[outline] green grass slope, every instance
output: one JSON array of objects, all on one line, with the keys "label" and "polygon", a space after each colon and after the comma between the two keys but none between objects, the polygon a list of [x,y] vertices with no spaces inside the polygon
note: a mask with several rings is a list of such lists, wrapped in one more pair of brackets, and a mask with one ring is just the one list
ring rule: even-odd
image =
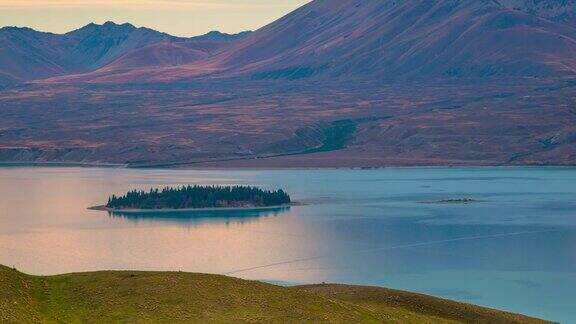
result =
[{"label": "green grass slope", "polygon": [[458,303],[417,294],[378,288],[336,285],[323,285],[286,288],[263,283],[215,275],[211,275],[171,272],[102,272],[71,274],[46,277],[30,276],[0,265],[0,323],[88,323],[92,322],[169,323],[195,322],[236,323],[284,323],[288,322],[373,323],[387,322],[394,323],[546,323],[539,320],[509,313]]}]

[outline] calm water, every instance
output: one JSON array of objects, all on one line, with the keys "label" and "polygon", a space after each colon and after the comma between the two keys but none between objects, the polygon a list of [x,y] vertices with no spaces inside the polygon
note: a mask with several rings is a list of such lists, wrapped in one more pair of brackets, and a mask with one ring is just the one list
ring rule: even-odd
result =
[{"label": "calm water", "polygon": [[[265,280],[283,284],[333,282],[378,285],[415,291],[547,318],[566,323],[576,322],[576,169],[513,168],[344,170],[268,171],[191,171],[55,168],[0,168],[0,262],[34,274],[46,274],[109,269],[170,270],[226,274],[243,278]],[[287,210],[136,215],[109,215],[105,212],[89,211],[87,207],[104,203],[110,194],[121,194],[128,190],[180,184],[246,184],[285,189],[297,200],[308,204]],[[420,203],[424,201],[467,197],[483,201],[470,205],[437,205]]]}]

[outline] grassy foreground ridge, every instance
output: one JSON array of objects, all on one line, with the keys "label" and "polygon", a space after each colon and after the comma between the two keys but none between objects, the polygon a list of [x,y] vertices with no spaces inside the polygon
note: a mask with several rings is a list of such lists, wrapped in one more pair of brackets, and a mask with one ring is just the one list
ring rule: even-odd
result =
[{"label": "grassy foreground ridge", "polygon": [[284,323],[288,322],[377,323],[547,323],[540,320],[519,315],[407,292],[371,287],[324,284],[286,288],[264,283],[214,275],[173,272],[152,272],[114,271],[70,274],[44,277],[27,275],[0,265],[0,323],[75,322],[134,322],[138,323],[161,322],[205,322]]}]

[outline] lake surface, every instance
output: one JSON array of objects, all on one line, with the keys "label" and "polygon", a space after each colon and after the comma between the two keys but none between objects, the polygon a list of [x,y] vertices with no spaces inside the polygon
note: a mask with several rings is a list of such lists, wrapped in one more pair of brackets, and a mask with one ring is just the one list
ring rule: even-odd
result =
[{"label": "lake surface", "polygon": [[[54,274],[82,271],[122,269],[153,270],[176,270],[222,274],[283,284],[330,282],[376,285],[415,291],[569,323],[576,322],[576,168],[462,168],[434,169],[222,171],[102,169],[94,168],[0,168],[0,263],[34,274]],[[114,215],[85,208],[105,203],[110,194],[122,194],[129,190],[185,184],[240,184],[287,190],[294,199],[307,204],[287,209],[190,213],[155,213],[143,215]],[[481,202],[473,204],[425,204],[421,202],[455,198],[473,198]]]}]

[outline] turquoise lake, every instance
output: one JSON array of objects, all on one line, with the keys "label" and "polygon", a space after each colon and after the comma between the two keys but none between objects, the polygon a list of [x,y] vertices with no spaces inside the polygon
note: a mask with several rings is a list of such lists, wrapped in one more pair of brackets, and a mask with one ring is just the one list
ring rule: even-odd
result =
[{"label": "turquoise lake", "polygon": [[[421,168],[362,170],[262,170],[255,171],[139,170],[134,169],[5,167],[0,170],[0,263],[31,274],[53,274],[98,270],[167,270],[223,274],[287,285],[307,283],[332,282],[383,286],[419,292],[525,314],[565,323],[576,323],[576,168]],[[86,209],[105,203],[109,195],[122,194],[129,190],[186,184],[253,185],[270,189],[284,189],[305,205],[273,210],[124,214],[120,215]],[[479,202],[471,204],[431,204],[426,202],[469,197]]]}]

